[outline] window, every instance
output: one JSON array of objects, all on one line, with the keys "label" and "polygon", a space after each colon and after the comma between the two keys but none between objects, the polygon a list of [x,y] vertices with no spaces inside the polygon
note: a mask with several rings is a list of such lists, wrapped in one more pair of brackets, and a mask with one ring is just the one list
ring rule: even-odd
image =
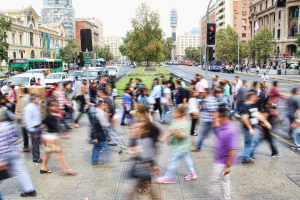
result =
[{"label": "window", "polygon": [[242,19],[242,23],[246,23],[246,19]]},{"label": "window", "polygon": [[262,11],[262,4],[260,4],[260,11]]},{"label": "window", "polygon": [[290,29],[290,36],[293,37],[297,34],[295,33],[298,33],[298,27],[299,26],[295,25]]},{"label": "window", "polygon": [[33,33],[30,33],[30,46],[34,46],[33,41]]},{"label": "window", "polygon": [[242,15],[244,16],[248,13],[246,11],[242,11]]},{"label": "window", "polygon": [[55,4],[59,4],[59,0],[55,0]]},{"label": "window", "polygon": [[254,7],[254,12],[256,12],[256,7]]},{"label": "window", "polygon": [[16,58],[16,52],[13,52],[13,58]]},{"label": "window", "polygon": [[278,14],[278,18],[280,21],[281,17],[281,11],[279,11]]},{"label": "window", "polygon": [[272,0],[272,7],[274,4],[274,0]]},{"label": "window", "polygon": [[277,38],[280,39],[280,29],[278,29],[278,31]]},{"label": "window", "polygon": [[15,44],[15,33],[12,33],[12,44]]},{"label": "window", "polygon": [[268,7],[268,0],[266,2],[266,10]]},{"label": "window", "polygon": [[276,14],[274,14],[274,23],[276,20]]},{"label": "window", "polygon": [[246,37],[246,33],[242,33],[242,38],[245,38]]},{"label": "window", "polygon": [[242,4],[242,8],[247,8],[247,5],[246,4]]},{"label": "window", "polygon": [[20,35],[20,45],[22,45],[22,35]]},{"label": "window", "polygon": [[269,16],[267,16],[267,24],[269,24]]},{"label": "window", "polygon": [[261,24],[263,27],[263,17],[261,20]]},{"label": "window", "polygon": [[246,26],[242,26],[242,30],[246,30]]},{"label": "window", "polygon": [[40,39],[40,47],[42,47],[42,39]]}]

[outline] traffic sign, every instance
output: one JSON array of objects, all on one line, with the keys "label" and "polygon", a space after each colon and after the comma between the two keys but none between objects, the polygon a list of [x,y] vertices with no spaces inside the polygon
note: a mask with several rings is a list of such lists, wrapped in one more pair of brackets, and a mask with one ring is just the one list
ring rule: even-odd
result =
[{"label": "traffic sign", "polygon": [[55,44],[55,55],[59,55],[59,44]]},{"label": "traffic sign", "polygon": [[286,60],[291,60],[293,58],[291,57],[284,57],[281,59]]},{"label": "traffic sign", "polygon": [[85,53],[85,62],[86,66],[92,65],[91,64],[91,53]]}]

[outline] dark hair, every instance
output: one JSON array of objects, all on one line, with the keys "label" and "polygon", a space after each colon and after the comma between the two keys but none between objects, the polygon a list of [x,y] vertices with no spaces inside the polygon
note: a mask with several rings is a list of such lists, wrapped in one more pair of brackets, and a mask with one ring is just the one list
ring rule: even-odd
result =
[{"label": "dark hair", "polygon": [[235,78],[239,78],[239,76],[235,76]]},{"label": "dark hair", "polygon": [[298,92],[298,88],[293,88],[291,91],[291,92],[293,95],[297,93]]},{"label": "dark hair", "polygon": [[171,75],[170,80],[173,80],[173,77]]},{"label": "dark hair", "polygon": [[127,86],[124,91],[125,91],[125,92],[129,90],[130,92],[130,87]]},{"label": "dark hair", "polygon": [[219,116],[222,117],[228,117],[230,113],[230,111],[226,108],[226,104],[225,103],[221,103],[220,105],[219,103],[219,109],[218,107],[219,112]]},{"label": "dark hair", "polygon": [[39,80],[40,80],[40,78],[36,79]]},{"label": "dark hair", "polygon": [[255,93],[257,92],[251,91],[249,91],[246,96],[246,99],[248,99],[257,94]]},{"label": "dark hair", "polygon": [[209,93],[210,95],[211,92],[209,88],[205,88],[205,93]]},{"label": "dark hair", "polygon": [[176,84],[181,85],[181,82],[178,80],[177,79]]},{"label": "dark hair", "polygon": [[134,78],[130,78],[129,82],[131,82],[133,79]]},{"label": "dark hair", "polygon": [[23,93],[28,94],[28,88],[24,88],[23,91]]},{"label": "dark hair", "polygon": [[278,84],[278,81],[273,81],[273,85],[275,88]]},{"label": "dark hair", "polygon": [[182,117],[183,116],[185,115],[185,108],[181,107],[176,107],[174,110],[180,113]]},{"label": "dark hair", "polygon": [[68,82],[66,82],[62,85],[65,87],[71,83]]},{"label": "dark hair", "polygon": [[164,85],[168,84],[168,81],[163,81],[162,84]]},{"label": "dark hair", "polygon": [[254,87],[259,83],[255,81],[254,81],[252,84],[253,88]]},{"label": "dark hair", "polygon": [[216,78],[219,78],[218,75],[215,75]]},{"label": "dark hair", "polygon": [[192,85],[196,85],[195,84],[194,80],[191,80]]},{"label": "dark hair", "polygon": [[161,76],[161,78],[164,78],[164,76]]}]

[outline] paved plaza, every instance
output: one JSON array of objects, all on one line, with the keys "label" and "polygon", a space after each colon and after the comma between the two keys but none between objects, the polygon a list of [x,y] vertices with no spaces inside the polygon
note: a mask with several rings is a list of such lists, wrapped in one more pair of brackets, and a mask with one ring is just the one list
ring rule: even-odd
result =
[{"label": "paved plaza", "polygon": [[[28,199],[71,199],[120,200],[125,199],[126,195],[132,190],[135,180],[130,178],[130,172],[132,165],[129,155],[118,155],[119,147],[112,147],[112,156],[113,162],[118,163],[116,167],[111,168],[97,167],[91,165],[92,145],[88,143],[90,130],[86,115],[80,123],[81,128],[75,130],[74,135],[70,138],[61,140],[63,146],[66,152],[67,159],[72,168],[79,173],[75,176],[65,176],[59,174],[54,153],[51,157],[47,168],[53,171],[52,174],[40,174],[40,170],[41,164],[32,163],[31,154],[27,153],[22,153],[27,168],[30,174],[38,195],[34,198],[25,198]],[[262,144],[257,153],[255,163],[247,165],[238,164],[232,168],[231,183],[232,199],[300,199],[300,187],[293,180],[299,180],[300,175],[300,167],[299,153],[289,148],[277,139],[275,144],[279,147],[282,158],[271,158],[269,148],[266,143]],[[203,151],[191,154],[198,177],[198,180],[185,181],[183,177],[187,175],[187,170],[182,162],[180,163],[175,184],[164,184],[160,185],[155,183],[154,186],[163,199],[194,200],[207,199],[211,199],[210,188],[211,188],[210,179],[213,162],[213,134],[204,141]],[[23,190],[16,178],[11,178],[0,183],[0,191],[5,199],[21,199],[20,194]],[[157,159],[158,166],[162,169],[161,176],[165,173],[170,152],[170,147],[166,144],[159,144],[159,149]],[[129,128],[117,127],[116,130],[128,145],[129,136]],[[135,199],[150,199],[150,195],[141,195],[137,194]],[[157,125],[161,128],[162,134],[166,133],[168,125]],[[240,134],[240,145],[242,150],[243,142],[243,138]],[[194,143],[199,137],[193,137]],[[154,118],[157,121],[158,112]],[[19,150],[22,147],[19,141]],[[156,174],[153,180],[159,176]]]}]

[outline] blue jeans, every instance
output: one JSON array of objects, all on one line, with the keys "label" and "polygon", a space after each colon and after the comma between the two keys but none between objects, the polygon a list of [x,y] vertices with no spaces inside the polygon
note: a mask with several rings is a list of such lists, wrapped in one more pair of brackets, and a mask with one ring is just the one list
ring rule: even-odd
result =
[{"label": "blue jeans", "polygon": [[10,154],[7,161],[9,166],[10,171],[12,172],[14,176],[16,176],[25,192],[31,192],[35,191],[35,189],[32,183],[32,181],[29,173],[26,168],[26,166],[23,161],[19,152],[14,152]]},{"label": "blue jeans", "polygon": [[294,131],[294,146],[296,147],[300,147],[300,133],[298,132],[299,130],[298,126],[297,128],[293,129]]},{"label": "blue jeans", "polygon": [[169,161],[167,170],[164,176],[164,177],[173,178],[175,177],[178,165],[178,161],[181,159],[183,159],[184,162],[190,174],[191,173],[195,173],[193,165],[193,162],[190,156],[190,153],[188,152],[175,152],[171,154]]},{"label": "blue jeans", "polygon": [[200,126],[202,127],[199,136],[200,134],[200,138],[196,146],[198,149],[202,149],[201,148],[203,141],[208,133],[212,130],[212,126],[211,122],[202,122]]},{"label": "blue jeans", "polygon": [[128,111],[126,111],[126,108],[123,104],[123,114],[121,119],[121,123],[125,123],[125,119],[126,115],[127,115],[131,116],[129,117],[131,120],[132,116],[129,112],[130,112],[130,110]]},{"label": "blue jeans", "polygon": [[241,114],[242,114],[244,105],[244,101],[238,101],[237,106],[237,111]]},{"label": "blue jeans", "polygon": [[[253,139],[254,137],[250,135],[250,133],[248,129],[244,127],[243,126],[244,140],[244,153],[243,151],[242,161],[247,162],[250,160],[250,155],[252,148]],[[259,134],[254,128],[255,134],[255,135]]]},{"label": "blue jeans", "polygon": [[107,141],[98,141],[96,144],[95,142],[93,147],[92,154],[92,163],[98,163],[99,161],[99,154],[102,153],[103,153],[103,161],[106,163],[108,163],[110,155],[110,151],[109,147],[107,143]]},{"label": "blue jeans", "polygon": [[250,158],[253,158],[256,150],[259,145],[261,144],[262,140],[261,136],[258,130],[257,132],[256,129],[254,129],[255,135],[251,137],[253,137],[252,147],[250,151]]}]

